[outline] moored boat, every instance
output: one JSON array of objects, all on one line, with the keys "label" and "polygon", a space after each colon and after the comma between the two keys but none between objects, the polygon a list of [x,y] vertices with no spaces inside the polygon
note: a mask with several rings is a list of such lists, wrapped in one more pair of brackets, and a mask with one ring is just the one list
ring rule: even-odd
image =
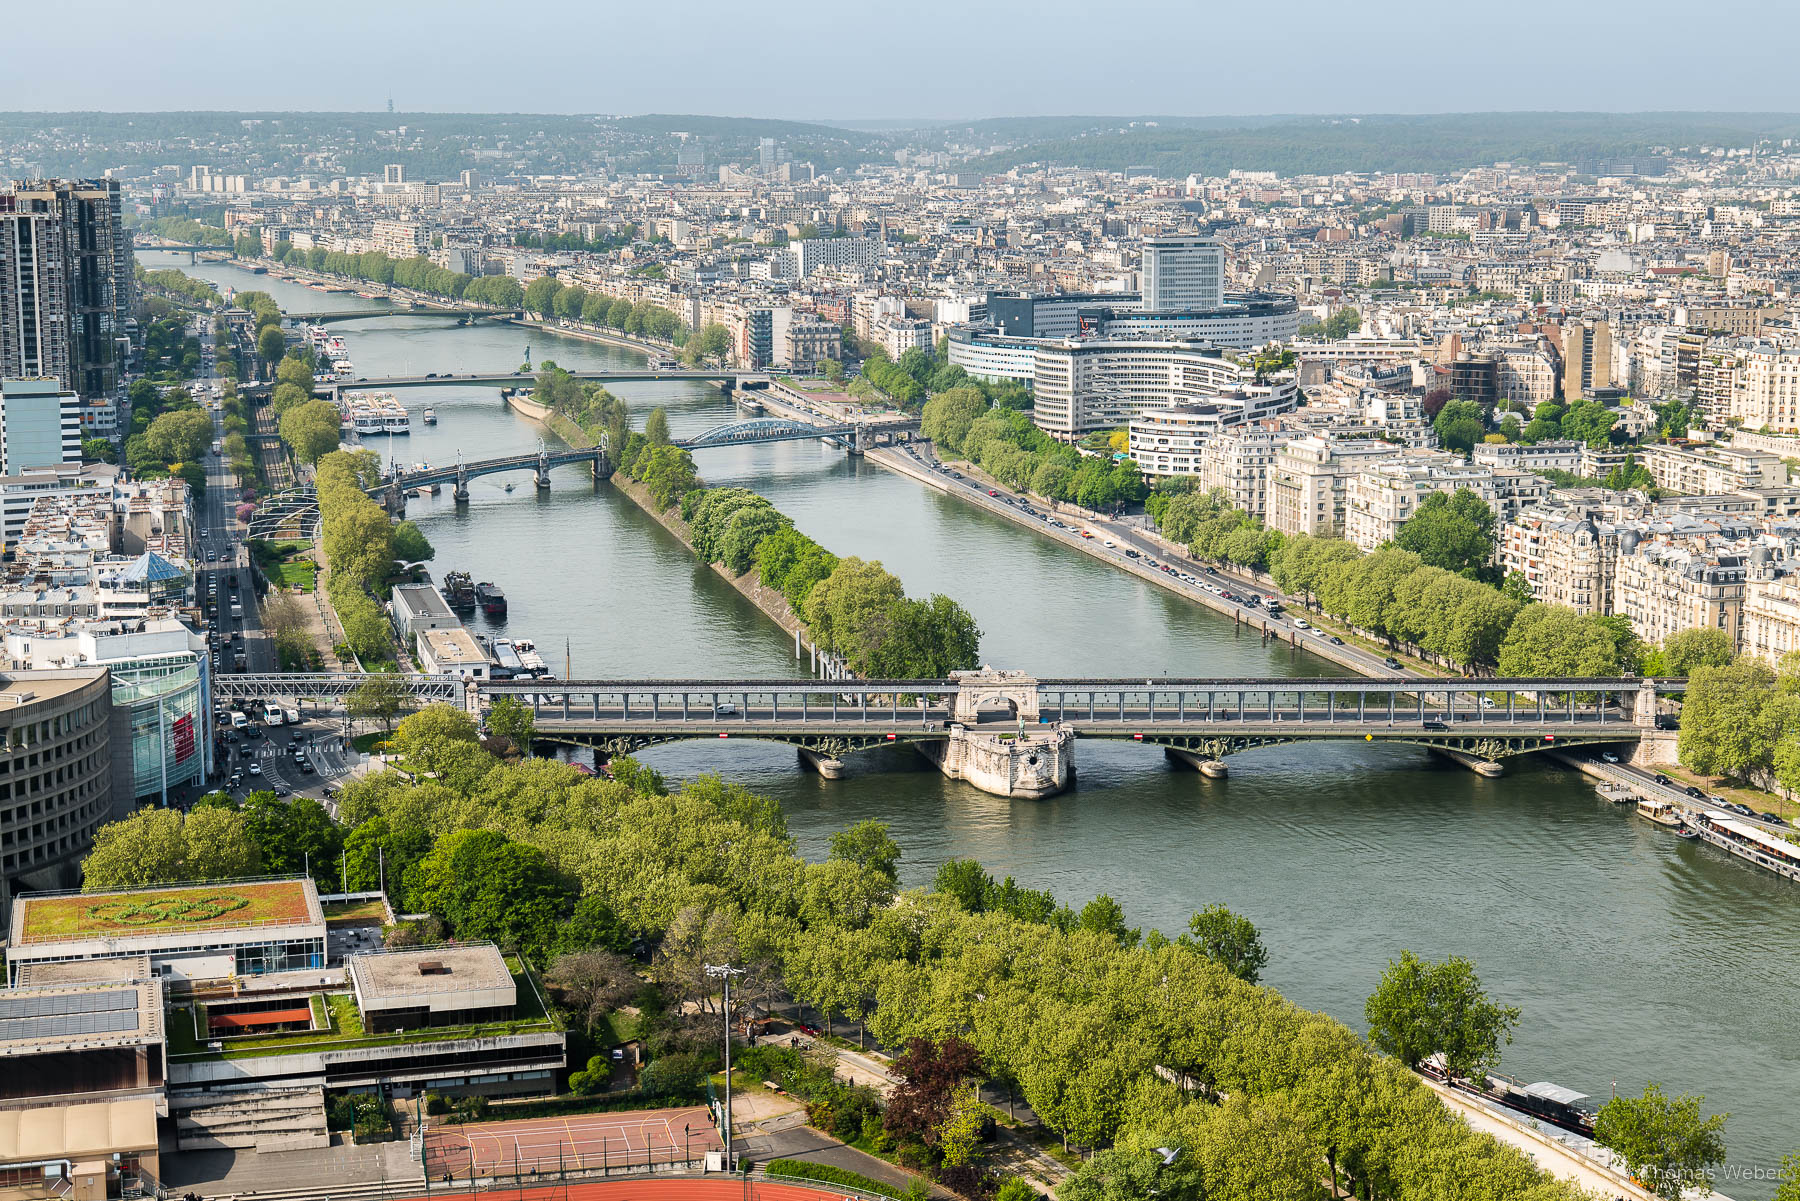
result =
[{"label": "moored boat", "polygon": [[444,576],[443,589],[446,601],[453,610],[459,612],[472,612],[478,606],[474,584],[469,573],[460,571],[451,571]]},{"label": "moored boat", "polygon": [[507,602],[504,592],[496,585],[490,582],[481,582],[476,585],[475,592],[477,600],[484,613],[490,616],[504,616],[507,612]]},{"label": "moored boat", "polygon": [[1637,812],[1657,824],[1672,829],[1683,825],[1683,816],[1680,810],[1670,803],[1652,798],[1639,798],[1637,802]]}]

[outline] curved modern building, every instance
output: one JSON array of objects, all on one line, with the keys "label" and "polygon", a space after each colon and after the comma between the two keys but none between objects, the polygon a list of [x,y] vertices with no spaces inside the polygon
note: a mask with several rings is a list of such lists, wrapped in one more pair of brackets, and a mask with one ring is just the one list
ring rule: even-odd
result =
[{"label": "curved modern building", "polygon": [[10,911],[12,899],[18,892],[70,887],[76,882],[80,861],[91,847],[95,829],[113,819],[112,684],[107,668],[94,667],[0,675],[0,867],[5,882],[0,907]]}]

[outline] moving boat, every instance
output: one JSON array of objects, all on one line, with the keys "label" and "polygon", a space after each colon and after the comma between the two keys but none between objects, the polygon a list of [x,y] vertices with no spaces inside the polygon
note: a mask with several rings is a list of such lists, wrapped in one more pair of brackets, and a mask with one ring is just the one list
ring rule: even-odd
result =
[{"label": "moving boat", "polygon": [[476,584],[475,592],[476,598],[484,613],[490,616],[505,616],[507,612],[507,602],[504,592],[497,586],[488,581]]},{"label": "moving boat", "polygon": [[477,598],[474,584],[468,572],[453,571],[446,574],[443,583],[443,589],[447,604],[454,611],[465,613],[474,611],[477,606]]},{"label": "moving boat", "polygon": [[423,423],[428,426],[433,426],[437,424],[437,419],[434,408],[430,407],[425,407],[422,414]]}]

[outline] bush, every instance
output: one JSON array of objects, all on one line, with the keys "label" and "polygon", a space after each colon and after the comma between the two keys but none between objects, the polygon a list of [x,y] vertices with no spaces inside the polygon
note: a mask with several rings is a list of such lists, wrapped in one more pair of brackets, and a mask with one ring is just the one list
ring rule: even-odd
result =
[{"label": "bush", "polygon": [[449,1113],[451,1109],[451,1102],[445,1095],[437,1093],[426,1093],[426,1112],[430,1115],[441,1115]]},{"label": "bush", "polygon": [[867,1193],[896,1198],[904,1198],[907,1192],[858,1173],[828,1165],[786,1158],[768,1161],[764,1166],[765,1172],[770,1175],[825,1182]]},{"label": "bush", "polygon": [[477,1095],[458,1098],[455,1102],[453,1108],[454,1113],[460,1121],[478,1121],[486,1116],[491,1105],[487,1097]]}]

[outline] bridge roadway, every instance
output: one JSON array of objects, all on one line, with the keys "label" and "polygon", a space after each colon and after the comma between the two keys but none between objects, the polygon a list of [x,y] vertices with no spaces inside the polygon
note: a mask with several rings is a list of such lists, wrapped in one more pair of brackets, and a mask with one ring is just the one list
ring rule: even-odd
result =
[{"label": "bridge roadway", "polygon": [[[315,383],[314,392],[327,391],[335,402],[345,392],[374,390],[379,391],[448,385],[530,385],[536,381],[531,373],[440,373],[436,374],[375,377]],[[621,369],[568,372],[575,379],[604,383],[682,381],[715,383],[734,388],[746,384],[767,384],[767,373],[724,369],[665,369],[645,368],[636,370]]]}]

